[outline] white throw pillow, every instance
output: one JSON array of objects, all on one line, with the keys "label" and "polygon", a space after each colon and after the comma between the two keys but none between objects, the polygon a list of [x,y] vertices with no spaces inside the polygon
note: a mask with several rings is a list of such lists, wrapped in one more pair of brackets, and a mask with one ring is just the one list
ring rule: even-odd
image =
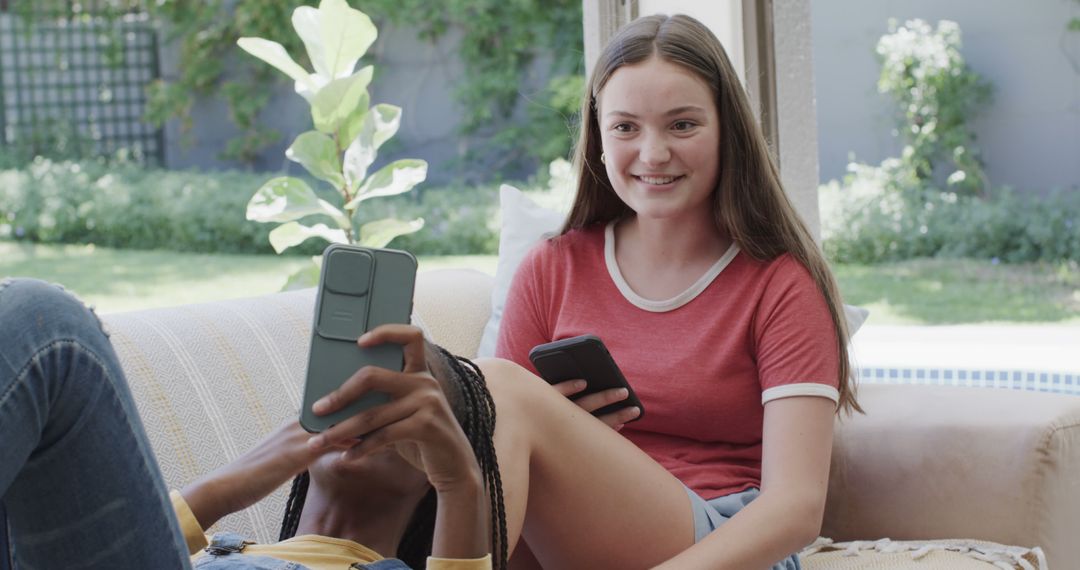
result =
[{"label": "white throw pillow", "polygon": [[[541,239],[558,231],[565,219],[564,213],[541,206],[513,186],[503,184],[500,188],[500,208],[502,219],[499,248],[499,255],[492,294],[492,312],[483,332],[478,350],[478,357],[494,357],[500,323],[509,289],[515,272],[529,250]],[[845,304],[843,308],[848,324],[850,338],[862,326],[869,314],[868,309]]]},{"label": "white throw pillow", "polygon": [[504,184],[500,187],[500,209],[502,217],[499,246],[499,253],[492,296],[492,308],[491,317],[485,327],[478,349],[478,357],[494,357],[498,334],[498,330],[509,289],[514,274],[526,255],[533,246],[547,235],[556,233],[565,219],[564,214],[554,210],[542,207],[515,187]]},{"label": "white throw pillow", "polygon": [[869,316],[869,310],[865,308],[844,303],[843,307],[844,313],[848,326],[848,332],[849,340],[861,327]]}]

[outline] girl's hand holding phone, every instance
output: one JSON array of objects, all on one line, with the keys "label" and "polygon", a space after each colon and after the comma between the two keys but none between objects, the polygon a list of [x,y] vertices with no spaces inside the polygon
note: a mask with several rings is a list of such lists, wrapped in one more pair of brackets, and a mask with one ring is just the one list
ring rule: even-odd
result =
[{"label": "girl's hand holding phone", "polygon": [[533,347],[529,354],[530,360],[542,378],[583,409],[617,430],[642,416],[643,407],[600,338],[590,333],[549,342]]},{"label": "girl's hand holding phone", "polygon": [[[610,388],[572,400],[587,412],[592,413],[606,406],[626,400],[629,396],[629,391],[625,388]],[[603,422],[614,429],[619,430],[627,423],[639,417],[642,411],[636,406],[629,406],[607,414],[596,416]],[[552,386],[563,395],[569,397],[579,393],[586,389],[588,383],[584,380],[578,379],[556,383]]]},{"label": "girl's hand holding phone", "polygon": [[439,492],[465,485],[474,486],[480,481],[479,467],[465,434],[455,417],[440,383],[431,373],[426,362],[425,342],[421,331],[416,326],[391,324],[378,327],[360,337],[357,342],[363,348],[394,342],[403,346],[404,366],[402,372],[371,366],[362,367],[340,387],[314,403],[311,410],[318,416],[328,415],[347,406],[371,391],[378,391],[390,395],[390,401],[359,413],[310,438],[308,443],[313,450],[351,444],[345,453],[348,460],[391,446],[415,467],[426,473],[430,483]]}]

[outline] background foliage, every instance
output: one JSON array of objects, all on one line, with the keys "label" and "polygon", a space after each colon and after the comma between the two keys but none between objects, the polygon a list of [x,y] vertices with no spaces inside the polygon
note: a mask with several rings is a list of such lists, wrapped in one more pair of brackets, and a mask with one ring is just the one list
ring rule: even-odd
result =
[{"label": "background foliage", "polygon": [[[505,166],[519,166],[522,161],[532,159],[544,163],[568,155],[573,137],[571,131],[579,108],[584,87],[582,5],[579,0],[450,0],[440,3],[440,10],[432,10],[426,0],[367,0],[363,8],[394,23],[418,28],[421,37],[435,40],[454,28],[462,32],[459,54],[464,63],[466,74],[454,93],[465,110],[462,120],[463,134],[490,134],[487,144],[470,152],[466,159],[493,155],[497,157],[494,170],[499,171]],[[549,54],[551,76],[546,86],[527,106],[528,121],[521,125],[508,125],[496,132],[491,127],[517,110],[529,68],[538,54]]]},{"label": "background foliage", "polygon": [[[967,257],[1009,262],[1080,260],[1080,193],[1058,190],[1042,195],[1031,193],[1020,196],[1008,188],[993,188],[984,174],[970,121],[990,100],[992,86],[967,65],[960,53],[960,31],[956,23],[943,21],[935,27],[915,19],[900,27],[890,22],[890,31],[876,44],[882,67],[878,89],[897,103],[896,133],[905,144],[901,156],[884,160],[880,165],[851,163],[844,179],[821,186],[819,194],[824,250],[833,261],[868,263],[926,257]],[[950,172],[944,180],[935,175],[946,166]]]},{"label": "background foliage", "polygon": [[1067,261],[1080,259],[1080,192],[1054,191],[1045,196],[1034,194],[1018,195],[1008,188],[996,188],[983,197],[969,196],[920,184],[912,172],[899,159],[888,159],[878,166],[858,164],[849,165],[850,172],[843,181],[833,181],[819,188],[823,244],[828,259],[839,262],[872,263],[927,257],[965,257],[1007,262]]},{"label": "background foliage", "polygon": [[148,90],[147,119],[158,126],[173,117],[179,118],[185,130],[191,126],[191,108],[197,96],[205,96],[217,90],[228,102],[232,118],[243,134],[227,142],[223,157],[249,163],[262,148],[280,139],[280,133],[260,125],[258,119],[259,113],[269,100],[270,86],[279,80],[269,68],[246,61],[240,65],[231,65],[237,71],[227,79],[223,76],[227,65],[234,62],[236,39],[245,36],[265,37],[283,44],[290,53],[300,57],[304,52],[301,41],[292,33],[291,12],[298,5],[315,5],[316,0],[298,0],[294,2],[267,2],[263,0],[236,0],[227,4],[221,0],[158,0],[147,4],[154,16],[162,20],[166,42],[177,42],[179,47],[179,77],[174,83],[159,79],[150,85]]},{"label": "background foliage", "polygon": [[[491,158],[498,148],[496,169],[566,156],[572,141],[567,123],[576,115],[583,86],[581,1],[575,0],[447,0],[434,9],[431,4],[420,0],[350,0],[349,4],[369,14],[381,30],[383,21],[416,28],[420,37],[433,41],[454,29],[462,35],[458,54],[466,69],[454,95],[463,107],[462,133],[480,136],[486,142],[467,152],[466,159]],[[165,22],[166,37],[180,44],[180,77],[174,82],[159,81],[151,86],[147,117],[158,125],[175,116],[190,127],[192,94],[205,95],[218,89],[228,102],[233,119],[243,134],[228,143],[223,156],[244,162],[252,160],[263,147],[278,140],[281,134],[258,124],[259,113],[269,100],[270,87],[280,80],[266,69],[234,60],[233,46],[240,36],[258,36],[282,43],[298,60],[304,49],[292,32],[289,16],[297,5],[316,5],[318,0],[299,0],[287,3],[258,0],[159,0],[149,3],[153,12]],[[554,54],[549,64],[551,81],[521,110],[521,88],[538,54]],[[530,120],[528,126],[497,130],[493,124],[522,111]],[[225,78],[226,66],[240,71]]]},{"label": "background foliage", "polygon": [[878,86],[879,92],[889,95],[896,103],[897,116],[896,133],[905,144],[901,159],[921,182],[928,183],[934,179],[935,171],[944,166],[951,166],[946,183],[956,191],[967,194],[981,194],[990,188],[974,143],[976,138],[970,123],[991,98],[992,86],[968,66],[960,52],[962,35],[956,22],[940,21],[935,28],[916,18],[899,27],[894,20],[889,23],[890,31],[879,40],[876,50],[882,65]]},{"label": "background foliage", "polygon": [[[103,161],[57,162],[38,157],[30,166],[0,171],[0,239],[49,243],[81,243],[132,249],[164,249],[193,252],[273,253],[267,237],[273,226],[244,219],[251,192],[273,176],[236,171],[207,173],[150,169],[128,164],[107,164]],[[430,222],[420,233],[396,238],[392,247],[407,249],[418,255],[497,252],[497,187],[490,185],[431,188],[418,197],[396,196],[366,202],[359,221],[363,222],[388,217],[412,218],[423,217]],[[317,255],[326,243],[311,240],[288,250],[290,254]],[[316,193],[332,199],[328,188],[316,186]]]}]

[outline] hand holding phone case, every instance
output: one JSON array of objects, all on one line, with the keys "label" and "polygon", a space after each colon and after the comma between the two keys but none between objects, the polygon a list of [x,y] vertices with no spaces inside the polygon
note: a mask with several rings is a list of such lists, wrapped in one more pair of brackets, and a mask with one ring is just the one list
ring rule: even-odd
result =
[{"label": "hand holding phone case", "polygon": [[570,397],[572,401],[586,395],[613,388],[627,388],[628,398],[593,411],[593,415],[601,416],[629,406],[637,406],[641,412],[635,421],[644,417],[644,408],[601,340],[594,335],[582,335],[536,346],[529,353],[530,359],[542,377],[551,384],[577,379],[584,379],[587,383],[586,389]]},{"label": "hand holding phone case", "polygon": [[390,343],[369,347],[360,347],[355,343],[361,335],[378,326],[391,323],[406,324],[410,322],[417,261],[411,254],[401,251],[332,244],[324,252],[315,309],[311,346],[300,418],[301,425],[310,432],[320,432],[359,412],[386,402],[390,397],[380,392],[369,393],[343,409],[325,416],[316,416],[310,411],[313,403],[339,387],[360,368],[371,365],[399,371],[403,368],[403,351],[401,345]]}]

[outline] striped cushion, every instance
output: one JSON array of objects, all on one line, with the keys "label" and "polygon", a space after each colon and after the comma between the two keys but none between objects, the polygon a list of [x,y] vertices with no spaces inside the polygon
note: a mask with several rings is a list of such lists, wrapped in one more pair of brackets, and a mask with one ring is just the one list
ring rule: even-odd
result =
[{"label": "striped cushion", "polygon": [[[102,316],[127,377],[168,487],[174,490],[232,460],[255,445],[267,432],[298,415],[302,382],[305,373],[314,302],[314,289],[258,297]],[[489,312],[491,277],[475,271],[446,270],[418,275],[414,322],[427,329],[429,336],[455,353],[473,356]],[[233,531],[262,542],[276,541],[288,488],[283,487],[256,506],[224,518],[211,531]]]}]

